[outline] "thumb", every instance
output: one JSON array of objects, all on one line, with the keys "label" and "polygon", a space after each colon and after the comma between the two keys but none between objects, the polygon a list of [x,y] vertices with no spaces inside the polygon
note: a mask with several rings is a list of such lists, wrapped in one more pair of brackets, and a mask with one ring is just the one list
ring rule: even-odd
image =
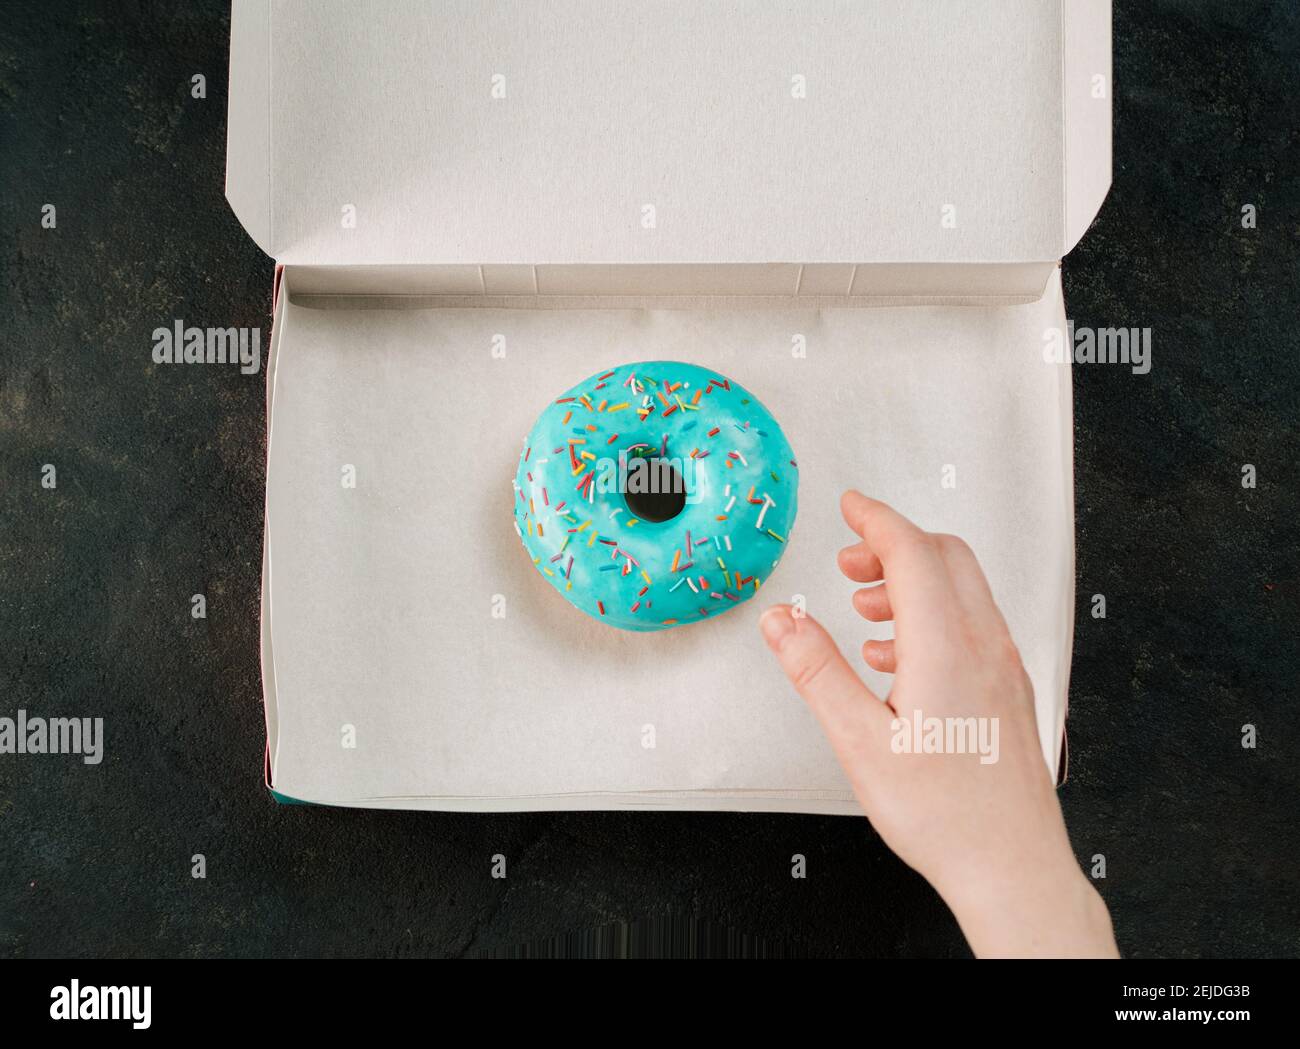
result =
[{"label": "thumb", "polygon": [[832,638],[816,621],[806,615],[795,616],[789,606],[777,605],[766,610],[760,620],[760,629],[767,644],[776,655],[786,675],[818,719],[842,763],[851,776],[864,753],[875,750],[882,738],[888,734],[893,713],[865,684],[843,657]]}]

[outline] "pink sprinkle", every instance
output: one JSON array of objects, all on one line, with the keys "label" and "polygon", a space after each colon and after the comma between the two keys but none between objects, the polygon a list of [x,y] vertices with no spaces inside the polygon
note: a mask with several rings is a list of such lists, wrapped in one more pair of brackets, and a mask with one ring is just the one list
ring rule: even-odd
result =
[{"label": "pink sprinkle", "polygon": [[542,490],[544,506],[549,506],[549,500],[547,490],[543,485]]}]

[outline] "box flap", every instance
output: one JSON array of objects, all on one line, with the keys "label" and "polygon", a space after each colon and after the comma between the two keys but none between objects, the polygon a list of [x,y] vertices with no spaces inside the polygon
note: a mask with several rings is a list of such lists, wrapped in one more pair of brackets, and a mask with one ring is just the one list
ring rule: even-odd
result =
[{"label": "box flap", "polygon": [[1065,131],[1065,254],[1074,248],[1096,216],[1110,186],[1112,177],[1112,125],[1111,0],[1067,0],[1062,9],[1063,67],[1062,99]]},{"label": "box flap", "polygon": [[416,3],[409,0],[236,0],[233,9],[228,197],[260,246],[283,262],[308,265],[653,264],[673,263],[996,264],[1056,261],[1094,214],[1109,180],[1109,101],[1091,98],[1091,72],[1109,68],[1109,4],[1068,0],[1001,0],[933,6],[901,0],[819,1],[748,7],[715,0],[673,0],[633,6],[582,0]]},{"label": "box flap", "polygon": [[228,107],[226,196],[236,216],[258,246],[268,254],[274,255],[271,221],[271,155],[270,8],[264,0],[234,0],[232,10],[229,100]]}]

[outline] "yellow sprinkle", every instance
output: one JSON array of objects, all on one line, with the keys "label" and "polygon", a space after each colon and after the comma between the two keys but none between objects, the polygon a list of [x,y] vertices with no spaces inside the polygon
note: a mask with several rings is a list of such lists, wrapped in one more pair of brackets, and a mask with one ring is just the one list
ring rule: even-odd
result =
[{"label": "yellow sprinkle", "polygon": [[526,522],[527,524],[529,534],[532,535],[533,533],[533,524],[531,520]]},{"label": "yellow sprinkle", "polygon": [[577,533],[580,533],[592,524],[591,520],[587,520],[581,524],[577,530]]},{"label": "yellow sprinkle", "polygon": [[571,590],[572,586],[572,582],[571,580],[566,583],[565,590],[567,591]]},{"label": "yellow sprinkle", "polygon": [[554,577],[554,572],[548,568],[542,568],[543,572],[548,576]]},{"label": "yellow sprinkle", "polygon": [[607,413],[612,412],[619,411],[629,407],[629,402],[624,402],[611,406],[607,409]]},{"label": "yellow sprinkle", "polygon": [[725,573],[727,571],[726,566],[722,558],[719,555],[716,559],[719,566]]},{"label": "yellow sprinkle", "polygon": [[596,456],[592,453],[585,451],[581,452],[581,458],[589,460],[595,460]]},{"label": "yellow sprinkle", "polygon": [[644,569],[640,573],[647,585],[652,585],[652,581]]},{"label": "yellow sprinkle", "polygon": [[780,541],[785,542],[784,537],[770,529],[766,529],[767,533]]},{"label": "yellow sprinkle", "polygon": [[634,518],[629,518],[623,523],[628,526],[633,526],[638,523],[638,519]]},{"label": "yellow sprinkle", "polygon": [[598,537],[597,533],[593,530],[587,544],[588,548],[592,546]]}]

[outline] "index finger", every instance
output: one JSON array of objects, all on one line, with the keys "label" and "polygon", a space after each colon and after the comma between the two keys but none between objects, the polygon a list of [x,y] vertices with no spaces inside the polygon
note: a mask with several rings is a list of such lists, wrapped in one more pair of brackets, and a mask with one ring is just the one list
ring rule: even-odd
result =
[{"label": "index finger", "polygon": [[850,489],[841,498],[841,509],[846,523],[861,536],[865,544],[879,559],[883,567],[883,574],[890,587],[890,598],[899,632],[906,631],[908,622],[929,616],[935,623],[951,614],[954,597],[951,580],[945,563],[931,536],[887,504]]}]

